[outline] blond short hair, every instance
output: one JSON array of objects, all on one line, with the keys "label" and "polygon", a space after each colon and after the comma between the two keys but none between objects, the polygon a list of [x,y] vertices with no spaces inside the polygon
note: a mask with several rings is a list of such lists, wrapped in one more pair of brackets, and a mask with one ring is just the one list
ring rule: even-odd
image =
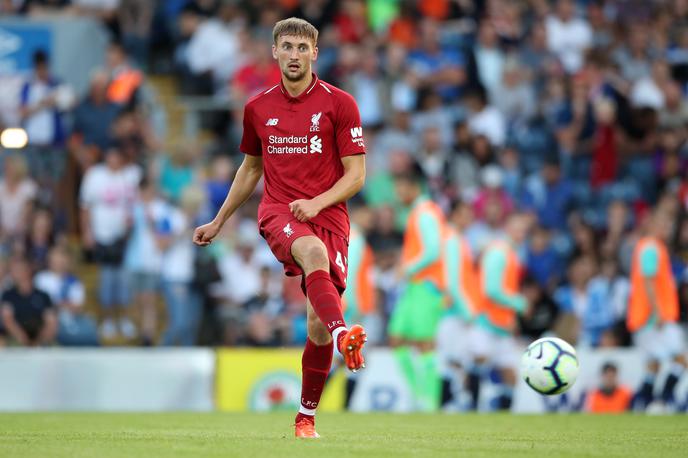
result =
[{"label": "blond short hair", "polygon": [[312,41],[313,45],[316,46],[319,32],[313,25],[306,20],[294,17],[291,17],[277,22],[273,29],[273,36],[274,44],[277,44],[278,37],[288,35],[293,36],[304,37]]}]

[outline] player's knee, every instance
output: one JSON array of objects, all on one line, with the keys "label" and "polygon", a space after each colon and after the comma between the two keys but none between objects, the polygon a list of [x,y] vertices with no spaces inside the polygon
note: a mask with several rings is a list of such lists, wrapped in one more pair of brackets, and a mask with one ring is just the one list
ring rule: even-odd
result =
[{"label": "player's knee", "polygon": [[329,260],[325,246],[322,244],[312,243],[304,249],[303,259],[304,265],[303,267],[308,273],[316,270],[329,270]]}]

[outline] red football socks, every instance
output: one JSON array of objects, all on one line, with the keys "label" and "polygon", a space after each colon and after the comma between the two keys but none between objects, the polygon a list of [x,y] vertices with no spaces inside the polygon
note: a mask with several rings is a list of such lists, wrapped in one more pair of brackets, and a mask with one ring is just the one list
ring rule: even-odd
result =
[{"label": "red football socks", "polygon": [[321,346],[315,345],[309,338],[307,340],[302,358],[302,380],[301,407],[299,410],[299,415],[306,415],[313,416],[318,405],[331,367],[333,354],[333,342]]},{"label": "red football socks", "polygon": [[307,276],[305,282],[307,295],[314,310],[319,318],[333,337],[337,337],[340,332],[338,332],[334,335],[334,331],[345,328],[345,324],[342,312],[341,299],[336,289],[328,272],[321,270],[317,270]]}]

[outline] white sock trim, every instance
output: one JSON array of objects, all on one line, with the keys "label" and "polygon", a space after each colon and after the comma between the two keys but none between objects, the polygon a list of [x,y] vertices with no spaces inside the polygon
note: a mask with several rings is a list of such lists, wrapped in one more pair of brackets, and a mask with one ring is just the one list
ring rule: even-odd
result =
[{"label": "white sock trim", "polygon": [[332,331],[332,336],[335,347],[338,351],[338,339],[339,335],[343,332],[347,332],[348,330],[345,326],[340,326]]},{"label": "white sock trim", "polygon": [[302,404],[299,408],[299,413],[309,416],[315,416],[316,412],[316,409],[311,409],[305,408]]}]

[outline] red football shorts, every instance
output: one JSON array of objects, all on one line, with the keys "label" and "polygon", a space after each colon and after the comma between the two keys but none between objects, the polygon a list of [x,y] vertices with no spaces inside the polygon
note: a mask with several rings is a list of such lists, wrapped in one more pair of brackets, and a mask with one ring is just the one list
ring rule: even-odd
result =
[{"label": "red football shorts", "polygon": [[[272,213],[264,216],[259,222],[259,230],[261,235],[267,242],[274,256],[283,264],[286,276],[296,276],[303,275],[303,270],[295,261],[291,253],[291,245],[297,239],[304,236],[314,236],[320,239],[327,248],[330,266],[330,275],[334,284],[341,296],[346,288],[346,276],[348,249],[348,240],[320,226],[307,222],[303,223],[298,221],[292,214],[276,214]],[[302,278],[302,287],[305,295],[305,278]]]}]

